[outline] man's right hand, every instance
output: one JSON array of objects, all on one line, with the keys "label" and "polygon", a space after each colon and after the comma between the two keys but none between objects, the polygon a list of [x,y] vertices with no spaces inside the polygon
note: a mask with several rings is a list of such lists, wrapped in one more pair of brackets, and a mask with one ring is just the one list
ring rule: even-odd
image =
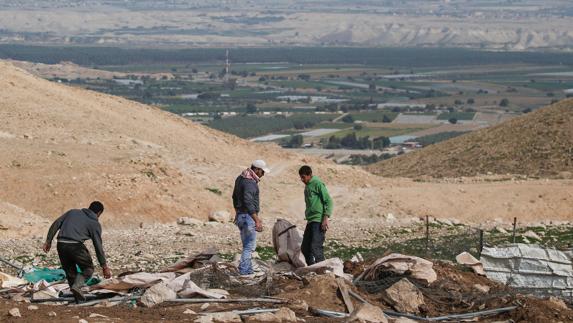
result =
[{"label": "man's right hand", "polygon": [[262,232],[263,230],[263,225],[261,220],[257,219],[255,222],[255,228],[257,232]]},{"label": "man's right hand", "polygon": [[107,265],[102,268],[103,274],[105,279],[108,279],[112,277],[112,273],[110,268]]},{"label": "man's right hand", "polygon": [[45,242],[42,249],[45,253],[48,253],[49,252],[51,248],[51,244],[47,242]]}]

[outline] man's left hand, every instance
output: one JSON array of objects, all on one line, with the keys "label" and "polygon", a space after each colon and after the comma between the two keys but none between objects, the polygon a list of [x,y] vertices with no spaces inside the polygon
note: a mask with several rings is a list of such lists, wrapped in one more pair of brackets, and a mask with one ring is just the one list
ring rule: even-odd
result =
[{"label": "man's left hand", "polygon": [[326,215],[325,217],[324,215],[321,226],[322,231],[328,231],[329,227],[329,219]]},{"label": "man's left hand", "polygon": [[51,244],[50,244],[47,242],[45,242],[42,249],[43,249],[44,252],[47,253],[49,252],[51,248]]},{"label": "man's left hand", "polygon": [[103,274],[105,279],[108,279],[112,277],[112,273],[109,267],[107,265],[102,268]]}]

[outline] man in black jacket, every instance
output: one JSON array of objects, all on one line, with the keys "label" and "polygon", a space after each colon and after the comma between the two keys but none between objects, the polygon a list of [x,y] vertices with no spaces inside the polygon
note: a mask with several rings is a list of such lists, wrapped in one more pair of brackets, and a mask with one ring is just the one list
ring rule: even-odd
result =
[{"label": "man in black jacket", "polygon": [[[107,265],[102,243],[101,235],[102,229],[98,219],[103,212],[104,208],[102,203],[98,201],[93,201],[87,209],[73,209],[68,211],[54,221],[49,230],[46,241],[43,247],[44,252],[49,252],[54,235],[59,231],[58,238],[57,249],[62,268],[65,271],[70,289],[77,301],[86,301],[80,289],[84,286],[86,280],[90,278],[94,271],[94,267],[90,253],[83,243],[86,240],[92,239],[97,258],[102,268],[104,277],[110,279],[112,275],[111,271]],[[81,273],[78,273],[76,266],[80,268]]]},{"label": "man in black jacket", "polygon": [[252,252],[254,252],[256,247],[256,232],[261,232],[263,228],[262,222],[258,214],[260,210],[259,203],[259,190],[258,183],[263,176],[270,171],[263,160],[255,160],[252,164],[250,168],[246,169],[235,181],[233,193],[233,203],[235,210],[235,223],[240,230],[241,239],[243,248],[239,265],[239,273],[242,275],[249,275],[254,273],[251,260]]}]

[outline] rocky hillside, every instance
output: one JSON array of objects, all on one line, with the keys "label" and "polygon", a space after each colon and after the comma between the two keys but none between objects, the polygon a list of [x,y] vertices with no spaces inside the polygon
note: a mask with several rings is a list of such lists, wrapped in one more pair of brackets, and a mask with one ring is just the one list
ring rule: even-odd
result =
[{"label": "rocky hillside", "polygon": [[415,177],[422,176],[445,177],[474,176],[480,174],[516,174],[546,177],[570,176],[573,171],[573,99],[568,99],[491,128],[484,129],[424,148],[422,150],[375,164],[369,167],[372,172],[385,176]]},{"label": "rocky hillside", "polygon": [[[540,218],[567,220],[571,217],[572,181],[487,182],[480,179],[465,182],[421,183],[405,179],[391,179],[379,177],[359,168],[339,165],[323,160],[291,153],[276,146],[252,143],[205,127],[160,109],[119,98],[43,80],[8,63],[0,61],[0,195],[0,237],[44,234],[50,221],[69,208],[81,207],[96,199],[103,201],[107,208],[102,219],[106,229],[137,226],[141,223],[173,223],[178,217],[190,217],[206,220],[209,214],[216,211],[233,212],[230,195],[235,177],[256,158],[263,158],[271,164],[272,172],[261,181],[261,214],[268,229],[279,216],[304,226],[303,186],[296,171],[303,164],[310,164],[327,185],[335,204],[333,219],[341,227],[353,227],[358,223],[370,228],[370,223],[394,225],[402,220],[427,215],[439,218],[454,218],[469,222],[512,218],[518,214],[521,221],[536,221]],[[486,209],[483,204],[486,199],[489,203]],[[353,234],[349,230],[338,234]]]}]

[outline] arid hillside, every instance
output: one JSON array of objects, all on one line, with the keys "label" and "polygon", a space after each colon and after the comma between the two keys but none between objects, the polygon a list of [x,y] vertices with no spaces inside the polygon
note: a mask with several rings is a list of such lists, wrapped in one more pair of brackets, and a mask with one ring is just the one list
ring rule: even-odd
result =
[{"label": "arid hillside", "polygon": [[475,176],[481,174],[516,174],[540,177],[570,177],[573,170],[573,99],[569,99],[491,128],[482,129],[423,149],[419,151],[381,162],[369,167],[372,172],[385,176],[416,177],[421,176],[446,177]]},{"label": "arid hillside", "polygon": [[94,199],[102,200],[107,208],[103,221],[107,228],[122,227],[157,222],[174,222],[178,217],[187,216],[205,220],[211,212],[223,210],[232,212],[231,195],[234,178],[255,159],[263,158],[271,165],[272,173],[264,177],[261,185],[262,215],[268,226],[272,225],[274,218],[283,217],[299,223],[303,222],[303,187],[296,170],[304,163],[312,164],[316,174],[326,182],[335,202],[334,225],[352,229],[360,222],[369,227],[371,222],[393,224],[402,219],[430,215],[440,218],[454,218],[469,222],[508,220],[517,215],[524,221],[536,222],[540,219],[569,220],[573,211],[573,180],[534,181],[512,180],[493,182],[477,178],[463,181],[419,182],[408,179],[389,179],[373,175],[359,168],[339,165],[327,161],[288,152],[276,146],[252,143],[205,127],[159,109],[116,97],[71,87],[41,79],[6,62],[0,62],[0,217],[0,233],[4,236],[44,233],[50,220],[70,208],[85,206]]}]

